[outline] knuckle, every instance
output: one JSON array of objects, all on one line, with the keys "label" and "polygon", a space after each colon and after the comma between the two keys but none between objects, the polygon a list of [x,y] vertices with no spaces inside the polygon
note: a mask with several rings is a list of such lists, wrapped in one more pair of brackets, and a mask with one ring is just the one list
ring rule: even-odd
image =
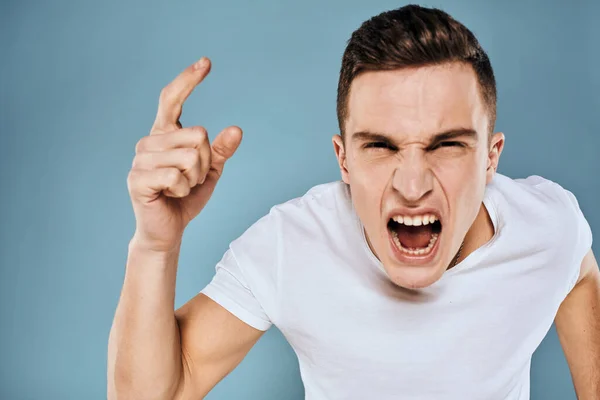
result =
[{"label": "knuckle", "polygon": [[159,99],[161,103],[168,103],[173,98],[171,86],[167,84],[160,92]]},{"label": "knuckle", "polygon": [[195,142],[198,148],[199,147],[204,146],[208,144],[209,143],[209,139],[207,130],[203,127],[195,127],[194,131],[195,135]]},{"label": "knuckle", "polygon": [[180,172],[175,168],[170,168],[165,171],[166,179],[166,180],[169,185],[173,185],[177,183],[179,179]]},{"label": "knuckle", "polygon": [[200,158],[199,153],[195,148],[186,148],[183,150],[184,154],[184,162],[186,166],[190,167],[194,165],[198,162]]},{"label": "knuckle", "polygon": [[195,126],[197,127],[193,127],[193,129],[196,134],[199,138],[205,139],[208,137],[208,133],[206,129],[204,127],[200,126]]},{"label": "knuckle", "polygon": [[137,154],[133,159],[131,168],[133,170],[142,168],[144,164],[143,163],[144,158],[143,153],[141,154]]},{"label": "knuckle", "polygon": [[129,190],[131,191],[135,189],[137,183],[138,177],[139,176],[137,172],[133,170],[130,170],[127,176],[127,185]]},{"label": "knuckle", "polygon": [[147,142],[146,144],[148,136],[144,136],[139,140],[138,141],[135,146],[135,152],[138,153],[144,151],[145,147],[146,149]]},{"label": "knuckle", "polygon": [[212,145],[213,150],[217,153],[220,154],[225,154],[226,152],[226,147],[221,144],[216,143]]}]

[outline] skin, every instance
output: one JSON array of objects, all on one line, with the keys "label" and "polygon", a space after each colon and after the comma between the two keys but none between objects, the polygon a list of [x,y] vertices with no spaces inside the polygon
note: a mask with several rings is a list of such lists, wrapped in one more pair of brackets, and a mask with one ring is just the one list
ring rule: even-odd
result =
[{"label": "skin", "polygon": [[[208,201],[223,171],[224,164],[235,152],[241,142],[241,129],[228,127],[209,144],[203,127],[184,128],[178,123],[183,103],[210,71],[209,63],[189,66],[162,91],[156,120],[151,132],[138,143],[128,183],[136,217],[136,233],[130,243],[124,284],[110,334],[108,348],[107,389],[108,399],[196,399],[205,397],[213,387],[239,364],[263,333],[247,325],[203,294],[198,294],[174,312],[175,282],[183,230]],[[338,135],[333,140],[344,180],[351,185],[355,202],[373,250],[381,258],[393,282],[409,287],[424,286],[443,272],[459,246],[462,236],[466,236],[463,257],[487,241],[493,233],[489,217],[481,205],[482,189],[495,172],[504,141],[502,133],[494,135],[488,145],[484,139],[488,121],[477,98],[468,69],[454,66],[447,70],[413,70],[359,77],[352,86],[351,112],[346,131],[354,132],[368,128],[385,132],[403,149],[395,154],[365,154],[354,141],[346,147]],[[560,308],[556,322],[578,394],[582,399],[599,399],[600,365],[600,274],[592,252],[583,261],[579,282]],[[393,264],[381,241],[382,215],[398,203],[413,205],[422,200],[444,211],[445,228],[456,233],[446,236],[443,249],[434,265],[411,272],[411,266]],[[461,150],[426,151],[426,134],[458,125],[475,128],[478,140]],[[411,91],[413,97],[391,90],[393,88]],[[442,165],[461,175],[460,179],[442,169]],[[476,196],[460,183],[468,181]]]},{"label": "skin", "polygon": [[[443,66],[387,71],[368,72],[358,76],[352,84],[344,138],[339,135],[333,136],[333,144],[344,182],[350,185],[354,205],[364,226],[369,246],[382,263],[390,279],[397,285],[408,288],[426,287],[439,279],[452,261],[463,238],[465,243],[459,261],[491,239],[494,232],[492,223],[482,202],[484,190],[495,174],[504,144],[504,134],[496,133],[488,138],[489,120],[478,91],[475,74],[467,65],[449,64]],[[600,399],[600,270],[591,249],[582,262],[578,282],[560,306],[555,319],[557,332],[568,363],[578,398],[587,400]],[[410,207],[432,206],[442,211],[444,234],[439,253],[432,264],[416,266],[397,263],[390,251],[387,236],[387,211],[399,206]],[[475,129],[476,137],[457,137],[451,140],[463,143],[465,147],[431,147],[430,138],[436,133],[456,128]],[[375,132],[386,137],[370,137],[356,132]],[[364,148],[368,143],[382,143],[374,148]]]},{"label": "skin", "polygon": [[109,336],[107,376],[107,399],[201,399],[243,359],[246,354],[263,333],[247,325],[201,293],[174,312],[176,275],[182,237],[185,228],[208,202],[228,160],[234,154],[242,139],[242,130],[234,125],[226,128],[210,143],[204,127],[182,127],[179,121],[184,101],[208,74],[211,67],[210,60],[203,59],[187,68],[161,91],[156,119],[150,132],[136,144],[136,152],[127,181],[136,220],[136,231],[130,242],[123,287]]},{"label": "skin", "polygon": [[559,339],[567,360],[577,396],[579,400],[595,400],[600,399],[600,272],[597,261],[591,249],[584,258],[581,264],[579,279],[573,289],[562,303],[555,318],[555,325]]},{"label": "skin", "polygon": [[[482,101],[475,73],[470,66],[462,63],[451,63],[442,65],[387,71],[371,71],[360,74],[352,83],[348,104],[348,116],[345,126],[344,138],[337,134],[333,138],[333,144],[344,182],[350,185],[354,206],[363,224],[370,248],[382,263],[390,279],[398,286],[413,289],[426,287],[439,280],[455,257],[461,243],[465,242],[461,259],[489,240],[493,234],[493,226],[482,203],[485,187],[493,178],[504,144],[504,135],[500,132],[490,136],[488,111]],[[391,251],[387,227],[389,212],[397,207],[412,209],[432,207],[440,212],[443,226],[438,251],[433,262],[422,265],[400,262]],[[437,134],[461,129],[469,132],[432,144],[432,137]]]}]

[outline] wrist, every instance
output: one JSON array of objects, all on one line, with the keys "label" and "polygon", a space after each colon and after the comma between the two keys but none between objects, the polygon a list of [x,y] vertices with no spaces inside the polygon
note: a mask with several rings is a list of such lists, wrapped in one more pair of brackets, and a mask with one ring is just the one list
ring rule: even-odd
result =
[{"label": "wrist", "polygon": [[176,264],[179,257],[180,249],[180,245],[176,245],[167,247],[157,247],[144,241],[141,241],[133,237],[128,246],[128,265],[146,265],[163,266],[164,268],[171,269],[171,265]]},{"label": "wrist", "polygon": [[181,238],[172,243],[168,244],[158,244],[155,242],[143,238],[136,233],[131,239],[128,247],[130,251],[146,253],[150,255],[154,255],[158,257],[165,256],[171,256],[175,254],[179,253],[181,246],[182,241]]}]

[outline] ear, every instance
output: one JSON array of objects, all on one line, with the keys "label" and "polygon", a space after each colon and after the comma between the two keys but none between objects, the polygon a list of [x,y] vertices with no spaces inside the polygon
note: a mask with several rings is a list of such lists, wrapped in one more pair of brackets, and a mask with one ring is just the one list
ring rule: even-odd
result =
[{"label": "ear", "polygon": [[333,136],[332,141],[334,149],[341,173],[342,180],[347,184],[349,184],[349,171],[348,173],[346,154],[343,140],[341,136],[337,134]]},{"label": "ear", "polygon": [[488,154],[488,158],[486,174],[486,183],[490,183],[492,180],[498,167],[500,156],[502,152],[504,146],[505,140],[505,135],[501,132],[496,132],[490,139],[490,149]]}]

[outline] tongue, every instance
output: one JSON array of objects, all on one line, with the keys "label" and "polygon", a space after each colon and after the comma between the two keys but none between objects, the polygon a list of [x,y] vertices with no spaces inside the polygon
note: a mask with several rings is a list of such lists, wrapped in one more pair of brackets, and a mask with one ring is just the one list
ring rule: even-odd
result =
[{"label": "tongue", "polygon": [[432,229],[432,225],[412,226],[407,226],[400,224],[397,225],[395,230],[401,243],[403,247],[408,248],[423,248],[427,247],[431,238],[433,232]]}]

